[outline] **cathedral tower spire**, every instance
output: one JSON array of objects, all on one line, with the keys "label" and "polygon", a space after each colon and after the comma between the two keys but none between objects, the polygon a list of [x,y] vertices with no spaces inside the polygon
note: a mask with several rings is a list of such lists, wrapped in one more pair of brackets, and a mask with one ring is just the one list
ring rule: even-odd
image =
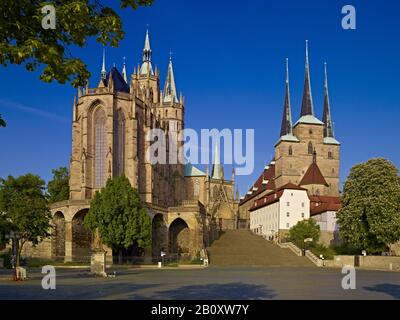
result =
[{"label": "cathedral tower spire", "polygon": [[101,75],[101,79],[104,80],[106,79],[106,71],[105,62],[106,64],[105,59],[105,48],[103,48],[103,55],[102,66]]},{"label": "cathedral tower spire", "polygon": [[308,44],[308,40],[306,40],[306,55],[305,72],[305,76],[303,94],[302,105],[301,110],[301,114],[300,116],[312,115],[313,117],[314,113],[313,102],[311,88],[310,72],[309,67],[309,55]]},{"label": "cathedral tower spire", "polygon": [[174,76],[172,61],[172,57],[170,54],[170,57],[167,76],[164,88],[163,95],[163,102],[170,103],[168,102],[179,103],[177,93]]},{"label": "cathedral tower spire", "polygon": [[148,29],[147,28],[146,33],[144,47],[142,55],[142,65],[140,69],[140,75],[154,75],[154,72],[152,66],[152,51],[150,46],[149,33]]},{"label": "cathedral tower spire", "polygon": [[123,64],[122,75],[126,83],[128,83],[127,78],[126,63],[126,59],[124,56],[123,61],[124,61]]},{"label": "cathedral tower spire", "polygon": [[330,108],[330,104],[328,86],[327,65],[325,62],[325,70],[324,91],[324,104],[323,117],[322,121],[324,122],[324,138],[329,137],[334,138],[333,124],[332,123]]},{"label": "cathedral tower spire", "polygon": [[289,78],[289,74],[288,59],[286,59],[286,91],[285,95],[284,108],[282,120],[280,136],[282,137],[286,135],[292,135],[292,121],[291,108],[290,97]]},{"label": "cathedral tower spire", "polygon": [[215,145],[214,158],[212,170],[212,175],[211,173],[212,179],[222,179],[223,177],[223,171],[220,159],[219,152],[219,147],[217,143]]}]

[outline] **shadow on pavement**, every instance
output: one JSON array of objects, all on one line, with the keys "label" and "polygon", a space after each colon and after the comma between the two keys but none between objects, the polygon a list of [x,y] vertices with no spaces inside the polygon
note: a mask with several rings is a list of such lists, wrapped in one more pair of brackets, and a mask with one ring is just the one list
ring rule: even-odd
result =
[{"label": "shadow on pavement", "polygon": [[388,284],[379,284],[372,287],[364,287],[364,289],[368,291],[384,293],[391,296],[396,299],[400,299],[400,285]]},{"label": "shadow on pavement", "polygon": [[257,285],[241,283],[228,283],[226,284],[218,284],[196,285],[185,286],[175,289],[156,292],[152,295],[144,297],[145,296],[133,296],[129,299],[158,299],[162,300],[166,299],[187,300],[251,300],[262,300],[274,298],[276,295],[273,290],[263,285]]}]

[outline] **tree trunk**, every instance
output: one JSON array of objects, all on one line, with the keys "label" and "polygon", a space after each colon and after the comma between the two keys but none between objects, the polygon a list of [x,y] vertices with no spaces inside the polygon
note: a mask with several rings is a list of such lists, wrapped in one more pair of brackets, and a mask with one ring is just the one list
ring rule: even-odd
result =
[{"label": "tree trunk", "polygon": [[118,258],[118,264],[122,264],[123,262],[123,253],[122,248],[119,249]]}]

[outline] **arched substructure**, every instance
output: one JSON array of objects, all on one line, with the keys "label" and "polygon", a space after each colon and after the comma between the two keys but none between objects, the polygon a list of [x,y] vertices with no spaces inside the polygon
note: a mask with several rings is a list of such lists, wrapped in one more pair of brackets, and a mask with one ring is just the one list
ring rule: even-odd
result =
[{"label": "arched substructure", "polygon": [[181,218],[176,218],[171,224],[169,228],[169,250],[170,254],[176,254],[178,258],[190,257],[190,249],[192,246],[191,232],[189,228],[187,223]]},{"label": "arched substructure", "polygon": [[63,261],[65,257],[65,219],[64,214],[60,211],[59,211],[54,214],[52,221],[52,225],[53,225],[51,241],[52,247],[52,258],[55,260],[61,260]]},{"label": "arched substructure", "polygon": [[84,218],[88,211],[88,208],[80,211],[75,214],[72,220],[72,257],[73,261],[87,262],[90,261],[91,254],[92,234],[90,230],[85,227],[83,222]]},{"label": "arched substructure", "polygon": [[165,222],[162,214],[156,214],[153,219],[152,222],[152,254],[153,260],[158,260],[160,259],[161,251],[166,251],[168,246],[167,242],[168,236],[168,229]]}]

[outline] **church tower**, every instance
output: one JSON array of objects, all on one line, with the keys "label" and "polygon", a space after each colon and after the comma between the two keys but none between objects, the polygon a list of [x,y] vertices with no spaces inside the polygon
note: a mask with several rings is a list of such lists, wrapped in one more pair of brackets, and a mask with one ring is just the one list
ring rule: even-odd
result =
[{"label": "church tower", "polygon": [[276,168],[275,177],[276,189],[288,183],[293,183],[308,189],[310,194],[314,194],[335,196],[339,196],[339,172],[340,144],[334,137],[333,128],[330,110],[327,77],[327,72],[325,67],[325,92],[323,122],[316,118],[314,112],[314,107],[311,86],[308,41],[306,43],[306,57],[303,95],[300,115],[299,119],[292,128],[289,85],[288,74],[288,66],[286,73],[286,91],[283,116],[280,137],[275,146],[275,152]]}]

